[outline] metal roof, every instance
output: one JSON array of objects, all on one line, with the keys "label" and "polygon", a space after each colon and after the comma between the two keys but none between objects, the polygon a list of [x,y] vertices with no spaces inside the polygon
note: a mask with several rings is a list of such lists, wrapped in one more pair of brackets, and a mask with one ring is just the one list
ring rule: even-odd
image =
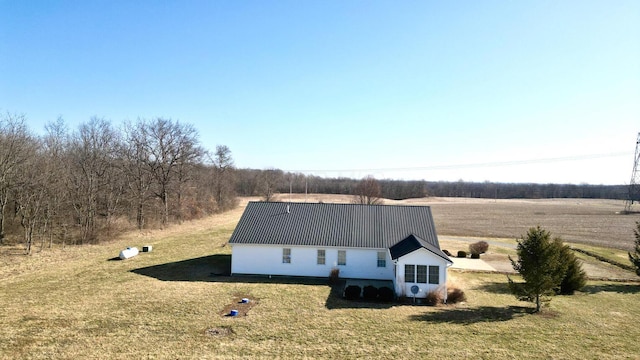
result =
[{"label": "metal roof", "polygon": [[429,251],[451,263],[452,263],[451,259],[445,254],[437,247],[429,243],[417,236],[412,234],[406,238],[395,244],[389,248],[390,254],[393,260],[397,259],[401,257],[419,249],[423,248]]},{"label": "metal roof", "polygon": [[316,246],[355,248],[369,248],[386,249],[414,234],[430,247],[441,253],[430,208],[426,206],[363,205],[357,204],[293,203],[268,202],[249,202],[229,242],[231,244],[258,244]]}]

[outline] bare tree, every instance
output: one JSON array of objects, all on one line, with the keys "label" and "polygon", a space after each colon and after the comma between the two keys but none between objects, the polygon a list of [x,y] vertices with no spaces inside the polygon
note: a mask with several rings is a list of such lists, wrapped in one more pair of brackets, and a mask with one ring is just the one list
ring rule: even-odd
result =
[{"label": "bare tree", "polygon": [[226,145],[216,145],[216,151],[212,160],[214,173],[214,184],[215,198],[219,209],[222,210],[227,209],[233,205],[235,196],[234,189],[234,163],[231,155],[231,151]]},{"label": "bare tree", "polygon": [[[46,176],[44,189],[47,191],[46,200],[46,206],[44,214],[43,233],[48,234],[49,244],[50,249],[53,242],[54,231],[64,229],[68,226],[69,218],[69,213],[64,210],[64,205],[68,198],[67,193],[65,190],[68,177],[65,168],[65,159],[68,142],[68,133],[67,128],[62,118],[58,118],[55,122],[48,123],[45,127],[47,133],[42,140],[43,151],[40,156],[45,159],[42,171]],[[44,246],[44,235],[43,242],[42,246]]]},{"label": "bare tree", "polygon": [[273,169],[265,169],[260,174],[260,183],[259,188],[260,194],[265,202],[274,201],[275,197],[277,193],[277,187],[278,183],[282,182],[283,173],[281,170]]},{"label": "bare tree", "polygon": [[45,164],[45,158],[37,154],[39,145],[33,140],[26,152],[27,158],[19,166],[22,176],[19,183],[20,185],[15,191],[16,212],[20,217],[20,222],[24,230],[25,253],[30,255],[34,237],[34,231],[43,224],[45,205],[47,199],[46,182],[47,173],[43,171]]},{"label": "bare tree", "polygon": [[[186,208],[193,210],[197,207],[194,192],[194,180],[202,163],[206,151],[198,145],[197,136],[195,129],[189,126],[183,126],[183,135],[187,135],[189,130],[193,131],[193,137],[190,141],[189,136],[181,136],[180,145],[180,155],[175,167],[176,179],[174,190],[177,199],[176,214],[177,219],[181,222]],[[188,199],[188,206],[185,206],[185,199]]]},{"label": "bare tree", "polygon": [[[124,174],[123,161],[119,158],[112,158],[106,172],[99,192],[98,205],[98,214],[105,220],[106,230],[106,235],[111,237],[112,231],[112,223],[114,219],[119,213],[121,209],[123,197],[127,188],[126,181]],[[112,156],[119,146],[118,133],[115,133],[116,139],[109,150]]]},{"label": "bare tree", "polygon": [[136,223],[139,230],[143,229],[145,225],[145,214],[147,203],[153,180],[152,172],[149,165],[150,161],[150,156],[146,142],[144,124],[141,120],[135,124],[129,123],[125,123],[124,130],[124,140],[120,152],[123,162],[123,169],[135,208],[136,218]]},{"label": "bare tree", "polygon": [[354,202],[358,204],[375,205],[383,203],[381,189],[380,185],[376,179],[371,176],[367,176],[360,181],[356,187],[355,191]]},{"label": "bare tree", "polygon": [[141,125],[146,139],[146,147],[145,152],[149,155],[147,162],[156,185],[155,194],[162,202],[163,208],[163,216],[162,223],[166,225],[169,221],[169,194],[173,185],[176,189],[178,201],[180,181],[186,180],[179,175],[184,175],[183,169],[187,166],[200,162],[203,155],[203,150],[198,144],[198,133],[191,125],[174,122],[170,119],[158,118],[150,122],[145,122]]},{"label": "bare tree", "polygon": [[31,145],[31,137],[25,125],[25,116],[7,113],[0,116],[0,244],[4,243],[5,233],[5,212],[10,193],[14,190],[20,179],[21,175],[18,169],[20,164],[24,162],[30,155],[28,149]]},{"label": "bare tree", "polygon": [[110,172],[114,170],[113,163],[118,136],[106,120],[93,117],[90,122],[81,125],[78,132],[73,135],[70,145],[70,157],[72,161],[69,168],[72,202],[77,215],[81,229],[81,242],[95,238],[96,220],[99,210],[100,196],[104,196],[103,192],[111,190],[109,182],[114,178]]}]

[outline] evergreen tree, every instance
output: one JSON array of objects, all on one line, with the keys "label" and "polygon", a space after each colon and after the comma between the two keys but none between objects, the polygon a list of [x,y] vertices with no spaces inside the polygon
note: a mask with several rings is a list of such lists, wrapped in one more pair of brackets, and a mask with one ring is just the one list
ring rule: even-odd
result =
[{"label": "evergreen tree", "polygon": [[541,307],[540,297],[547,294],[553,293],[553,290],[559,286],[566,273],[567,265],[563,260],[562,252],[559,250],[557,241],[551,242],[551,233],[539,227],[529,229],[526,237],[522,237],[518,242],[517,248],[518,260],[516,261],[509,257],[513,267],[524,278],[524,283],[516,283],[510,278],[508,279],[510,288],[513,293],[520,298],[535,302],[536,306],[536,312],[539,312]]},{"label": "evergreen tree", "polygon": [[556,292],[563,295],[571,295],[576,291],[582,289],[586,284],[587,278],[581,264],[569,246],[563,244],[558,237],[556,241],[561,253],[562,260],[567,266],[567,268],[558,290]]},{"label": "evergreen tree", "polygon": [[636,269],[636,273],[639,277],[640,275],[640,222],[636,222],[636,229],[634,229],[635,241],[635,248],[633,253],[629,252],[628,254],[631,262]]}]

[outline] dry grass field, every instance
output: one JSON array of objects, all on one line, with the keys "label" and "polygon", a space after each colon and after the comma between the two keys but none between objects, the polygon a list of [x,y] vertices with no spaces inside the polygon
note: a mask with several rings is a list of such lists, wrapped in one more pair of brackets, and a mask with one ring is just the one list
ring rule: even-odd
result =
[{"label": "dry grass field", "polygon": [[425,203],[431,206],[438,233],[450,235],[477,236],[505,238],[518,238],[526,233],[529,228],[539,225],[548,230],[555,236],[559,236],[566,242],[585,244],[629,250],[633,249],[635,222],[640,220],[640,214],[622,215],[618,214],[624,207],[623,201],[607,200],[570,199],[516,200],[504,200],[470,199],[463,201],[440,199],[430,202],[426,199]]},{"label": "dry grass field", "polygon": [[[233,211],[163,230],[144,234],[132,233],[105,244],[48,250],[28,256],[2,255],[0,266],[0,359],[106,359],[323,358],[479,358],[583,359],[638,358],[637,340],[640,336],[637,320],[640,316],[640,282],[590,281],[584,291],[576,295],[554,297],[542,314],[530,315],[531,304],[518,301],[508,293],[504,275],[449,270],[450,283],[464,290],[469,300],[463,304],[435,307],[350,302],[340,298],[323,280],[232,278],[216,275],[230,263],[230,248],[226,244],[242,212],[241,208]],[[432,205],[438,229],[448,235],[495,236],[480,231],[486,224],[480,220],[465,233],[453,233],[455,220],[442,219],[445,209],[456,219],[466,221],[455,209],[463,209],[443,199],[423,199]],[[112,260],[125,246],[153,245],[153,251],[124,261]],[[240,317],[223,316],[242,297],[252,298],[252,306],[244,308]],[[513,224],[503,226],[520,234],[534,224],[525,224],[523,231]],[[495,255],[510,253],[509,247],[495,248]],[[553,204],[535,212],[552,214]],[[322,197],[322,201],[342,201],[346,198]],[[465,205],[479,206],[473,200]],[[510,239],[497,239],[508,244]],[[604,252],[609,250],[591,247]]]}]

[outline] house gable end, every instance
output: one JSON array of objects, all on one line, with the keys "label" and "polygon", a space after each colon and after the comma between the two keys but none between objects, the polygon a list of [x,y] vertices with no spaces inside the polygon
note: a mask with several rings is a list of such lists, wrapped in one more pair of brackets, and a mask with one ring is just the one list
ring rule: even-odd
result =
[{"label": "house gable end", "polygon": [[416,236],[412,234],[406,238],[400,241],[394,245],[389,249],[392,259],[395,260],[415,251],[420,249],[424,249],[443,259],[449,263],[453,263],[451,259],[438,248]]}]

